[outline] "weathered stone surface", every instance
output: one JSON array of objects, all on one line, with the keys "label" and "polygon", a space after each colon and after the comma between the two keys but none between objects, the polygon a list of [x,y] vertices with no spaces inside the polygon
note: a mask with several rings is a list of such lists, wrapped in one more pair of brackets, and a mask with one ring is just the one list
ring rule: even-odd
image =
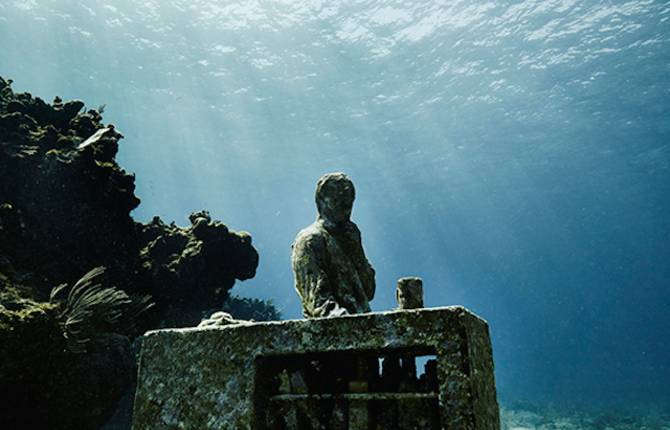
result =
[{"label": "weathered stone surface", "polygon": [[[350,315],[342,317],[235,325],[198,329],[174,329],[149,332],[144,337],[135,407],[134,430],[192,429],[343,428],[355,429],[357,423],[374,423],[381,428],[431,428],[475,430],[498,430],[500,426],[494,379],[492,352],[487,323],[464,308],[451,307]],[[420,378],[411,375],[415,357],[428,356],[425,375]],[[421,411],[426,418],[417,424],[416,411]],[[438,418],[431,423],[430,416],[435,409]],[[379,361],[384,361],[380,375]]]},{"label": "weathered stone surface", "polygon": [[373,299],[375,292],[375,270],[364,255],[359,228],[350,219],[355,197],[354,184],[345,173],[332,173],[323,176],[318,182],[315,197],[318,213],[316,221],[298,234],[292,247],[291,259],[295,277],[295,287],[303,303],[303,314],[309,318],[313,317],[336,316],[370,311],[369,301]]},{"label": "weathered stone surface", "polygon": [[400,309],[415,309],[423,307],[423,286],[422,279],[417,277],[406,277],[398,280],[398,286],[396,290],[396,298]]}]

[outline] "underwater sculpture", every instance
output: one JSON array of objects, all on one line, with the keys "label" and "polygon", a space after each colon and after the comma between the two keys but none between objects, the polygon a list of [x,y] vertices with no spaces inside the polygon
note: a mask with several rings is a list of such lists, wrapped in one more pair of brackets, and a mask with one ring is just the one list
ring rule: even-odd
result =
[{"label": "underwater sculpture", "polygon": [[316,221],[298,234],[292,246],[291,260],[295,276],[295,287],[303,303],[303,313],[307,318],[333,316],[370,312],[369,302],[373,299],[375,292],[375,270],[364,255],[359,228],[350,219],[355,197],[355,188],[350,178],[345,173],[331,173],[323,176],[318,182],[315,197],[318,213]]},{"label": "underwater sculpture", "polygon": [[235,319],[230,313],[222,311],[218,311],[213,313],[211,317],[204,319],[198,324],[198,328],[214,327],[230,325],[248,325],[254,323],[251,321]]},{"label": "underwater sculpture", "polygon": [[488,323],[460,306],[414,310],[360,313],[342,318],[315,318],[267,323],[212,325],[196,329],[165,329],[148,332],[143,338],[133,425],[134,429],[263,430],[365,429],[406,430],[501,430]]},{"label": "underwater sculpture", "polygon": [[[344,429],[430,430],[437,429],[501,430],[488,323],[460,306],[424,309],[421,278],[403,278],[398,281],[399,310],[371,313],[369,303],[375,292],[375,271],[364,255],[359,229],[350,219],[355,193],[352,181],[343,173],[332,173],[320,178],[316,188],[317,220],[297,235],[292,248],[292,263],[296,280],[295,287],[302,300],[305,320],[290,320],[269,324],[238,320],[224,311],[217,312],[195,329],[185,330],[165,329],[148,332],[143,338],[133,425],[136,429],[171,428],[283,430]],[[423,374],[416,368],[419,359],[425,362]],[[357,314],[342,318],[317,318],[346,314]]]}]

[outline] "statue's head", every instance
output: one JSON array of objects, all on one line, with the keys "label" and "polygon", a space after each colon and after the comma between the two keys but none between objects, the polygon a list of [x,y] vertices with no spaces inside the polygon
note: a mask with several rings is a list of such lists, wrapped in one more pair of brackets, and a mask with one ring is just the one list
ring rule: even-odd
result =
[{"label": "statue's head", "polygon": [[355,197],[355,189],[352,181],[345,173],[331,173],[325,175],[318,181],[315,196],[316,203],[319,214],[322,218],[334,224],[338,224],[349,220],[352,210]]}]

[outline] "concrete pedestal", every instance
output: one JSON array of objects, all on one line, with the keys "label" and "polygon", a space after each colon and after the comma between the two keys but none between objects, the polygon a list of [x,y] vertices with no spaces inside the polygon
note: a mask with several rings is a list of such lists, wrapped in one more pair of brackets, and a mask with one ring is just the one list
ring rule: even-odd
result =
[{"label": "concrete pedestal", "polygon": [[394,429],[415,428],[457,430],[500,430],[490,337],[487,323],[461,306],[448,307],[361,314],[340,317],[233,325],[220,327],[161,330],[147,333],[143,342],[135,407],[134,430],[195,429]]}]

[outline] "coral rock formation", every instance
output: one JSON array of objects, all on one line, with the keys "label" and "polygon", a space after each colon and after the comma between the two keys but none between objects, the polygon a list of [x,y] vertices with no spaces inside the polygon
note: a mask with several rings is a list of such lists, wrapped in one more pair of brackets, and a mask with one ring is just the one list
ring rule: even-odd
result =
[{"label": "coral rock formation", "polygon": [[88,283],[90,277],[78,284],[81,294],[70,295],[68,300],[40,303],[30,299],[30,290],[26,288],[9,287],[0,292],[0,390],[4,395],[0,405],[1,427],[10,429],[96,429],[101,427],[113,413],[118,402],[135,378],[135,357],[128,334],[122,326],[131,301],[125,293],[112,288],[101,289]]},{"label": "coral rock formation", "polygon": [[227,297],[227,291],[234,286],[235,279],[244,280],[254,277],[258,261],[258,254],[251,244],[251,236],[245,232],[236,233],[217,220],[213,222],[207,210],[190,215],[191,227],[181,228],[173,224],[167,226],[157,217],[142,227],[142,242],[147,244],[140,252],[143,269],[148,270],[161,286],[161,294],[154,296],[157,306],[161,308],[166,318],[177,326],[197,325],[201,318],[201,311],[222,306]]},{"label": "coral rock formation", "polygon": [[[190,227],[167,226],[157,218],[146,224],[135,222],[129,213],[141,203],[135,193],[134,176],[117,165],[115,158],[122,136],[113,125],[103,125],[100,109],[85,111],[83,101],[63,102],[58,96],[51,105],[27,93],[13,93],[10,81],[0,78],[0,292],[5,296],[0,302],[0,392],[10,394],[17,402],[1,402],[3,425],[22,422],[9,428],[63,428],[94,429],[100,427],[133,378],[135,362],[130,345],[136,335],[152,328],[197,325],[204,311],[222,307],[235,281],[253,277],[258,263],[258,255],[247,233],[235,233],[218,221],[212,221],[207,211],[192,214]],[[89,303],[79,316],[70,321],[70,332],[58,313],[62,304],[48,302],[53,287],[64,284],[73,285],[86,273],[97,266],[105,266],[107,270],[94,273],[98,290],[81,289],[72,299]],[[72,397],[54,394],[54,386],[63,391],[81,392],[85,399],[71,401]],[[75,330],[89,331],[73,344],[65,336],[76,337]],[[148,295],[155,305],[139,316],[136,310],[146,308]],[[82,316],[99,315],[99,320],[80,320]],[[79,351],[73,349],[81,339],[86,346]]]}]

